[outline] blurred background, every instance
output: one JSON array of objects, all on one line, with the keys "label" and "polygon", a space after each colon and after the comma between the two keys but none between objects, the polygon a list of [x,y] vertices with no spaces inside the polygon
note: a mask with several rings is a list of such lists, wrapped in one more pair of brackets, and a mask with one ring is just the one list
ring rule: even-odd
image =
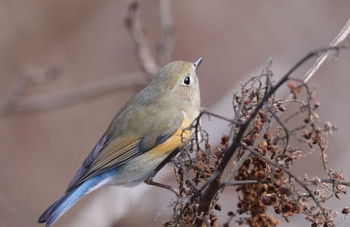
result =
[{"label": "blurred background", "polygon": [[[23,102],[23,108],[2,112],[0,119],[0,226],[8,227],[25,226],[39,226],[36,222],[41,213],[64,192],[68,183],[81,163],[104,131],[119,108],[143,86],[147,78],[142,69],[134,40],[124,24],[129,2],[123,1],[62,0],[58,1],[26,0],[0,0],[0,99],[3,111]],[[216,1],[206,0],[196,1],[178,0],[171,3],[171,9],[174,26],[174,50],[171,59],[192,61],[202,56],[204,60],[198,71],[201,87],[202,105],[211,111],[232,117],[231,99],[233,90],[239,87],[240,82],[261,71],[269,58],[273,59],[272,69],[277,78],[293,66],[296,61],[312,50],[327,46],[335,37],[350,17],[350,0],[329,1],[325,0],[313,1],[296,0],[292,1]],[[159,226],[168,219],[172,211],[169,205],[173,196],[171,192],[142,184],[136,188],[106,187],[85,197],[60,219],[55,226]],[[318,88],[318,98],[322,104],[320,112],[322,120],[331,122],[339,128],[334,137],[330,140],[329,165],[334,169],[343,169],[345,174],[350,176],[349,162],[350,158],[348,132],[350,111],[349,90],[350,50],[343,50],[335,61],[327,61],[309,82]],[[161,29],[159,0],[145,0],[140,2],[140,20],[148,38],[152,56],[156,56],[164,35]],[[298,173],[318,174],[321,167],[319,154],[315,154],[304,162],[297,165]],[[227,128],[227,124],[216,122],[203,122],[209,132],[216,133],[209,140],[214,144]],[[234,193],[228,193],[223,205],[224,223],[228,210],[235,208]],[[83,96],[77,101],[72,97],[86,87],[93,88],[103,82],[105,91],[94,89],[89,95]],[[164,182],[173,180],[172,169],[170,164],[156,178]],[[342,207],[350,205],[350,199],[343,196],[330,205],[341,211]],[[281,226],[294,226],[297,221],[306,225],[301,215],[292,217],[289,225],[281,219]],[[68,95],[59,101],[64,104],[56,108],[50,108],[52,98]],[[301,78],[314,61],[310,61],[293,76]],[[31,109],[39,101],[47,110]],[[344,219],[338,226],[350,226],[350,220]]]}]

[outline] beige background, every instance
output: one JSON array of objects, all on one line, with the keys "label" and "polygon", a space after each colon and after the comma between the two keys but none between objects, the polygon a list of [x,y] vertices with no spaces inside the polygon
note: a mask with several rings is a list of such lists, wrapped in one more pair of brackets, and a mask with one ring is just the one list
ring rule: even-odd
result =
[{"label": "beige background", "polygon": [[[350,0],[290,1],[244,1],[178,0],[173,2],[173,10],[176,34],[176,43],[173,59],[194,60],[202,56],[204,61],[199,70],[203,105],[227,116],[231,116],[230,96],[234,87],[254,73],[258,73],[270,56],[274,59],[273,68],[278,77],[309,51],[327,46],[349,19]],[[62,74],[54,82],[30,86],[24,95],[43,94],[77,88],[81,85],[111,77],[121,77],[128,73],[139,73],[140,69],[134,50],[134,43],[123,24],[126,13],[126,1],[61,0],[57,1],[29,0],[0,0],[0,98],[4,99],[16,77],[32,67],[49,68],[55,66],[62,70]],[[0,227],[37,226],[36,221],[41,212],[62,193],[78,167],[105,129],[116,112],[135,92],[135,88],[120,90],[72,105],[47,111],[12,115],[0,117]],[[108,187],[88,196],[75,206],[58,222],[56,226],[111,226],[114,221],[117,226],[159,226],[171,211],[168,207],[170,193],[161,189],[142,186],[131,189]],[[337,61],[327,61],[310,82],[318,87],[319,98],[322,103],[322,119],[332,121],[339,129],[330,146],[330,165],[349,173],[348,136],[350,109],[349,88],[350,51],[344,50]],[[144,0],[141,5],[142,21],[152,45],[153,54],[161,41],[158,1]],[[318,154],[306,164],[300,164],[299,168],[307,166],[309,171],[316,174]],[[348,200],[339,200],[334,204],[341,206],[350,205]],[[307,67],[298,71],[298,76],[303,76]],[[345,219],[342,226],[347,226],[350,222]],[[303,220],[300,215],[291,220]],[[165,169],[160,175],[167,175]],[[228,198],[234,197],[229,193]]]}]

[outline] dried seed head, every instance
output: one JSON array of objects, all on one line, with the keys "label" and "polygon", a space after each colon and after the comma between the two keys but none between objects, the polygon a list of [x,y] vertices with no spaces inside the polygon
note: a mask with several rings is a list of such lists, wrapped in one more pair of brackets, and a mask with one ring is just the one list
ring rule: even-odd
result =
[{"label": "dried seed head", "polygon": [[348,213],[349,215],[350,209],[349,207],[348,207],[344,207],[342,211],[342,213],[347,215]]},{"label": "dried seed head", "polygon": [[267,148],[267,144],[268,145],[266,141],[264,140],[263,140],[259,142],[258,145],[259,147],[263,149]]}]

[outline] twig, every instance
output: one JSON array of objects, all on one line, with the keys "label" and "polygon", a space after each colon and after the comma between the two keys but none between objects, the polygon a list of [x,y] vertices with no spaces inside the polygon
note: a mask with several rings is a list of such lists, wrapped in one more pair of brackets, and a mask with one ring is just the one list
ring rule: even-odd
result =
[{"label": "twig", "polygon": [[240,127],[232,142],[225,151],[222,159],[216,170],[208,180],[202,187],[200,191],[195,194],[194,197],[200,196],[200,200],[206,200],[206,202],[200,204],[198,210],[200,212],[207,212],[209,208],[210,202],[214,199],[216,194],[218,190],[217,188],[223,173],[232,157],[239,147],[241,147],[241,140],[246,130],[250,124],[256,117],[259,111],[268,100],[277,90],[283,84],[288,80],[290,75],[298,68],[308,60],[313,57],[318,55],[326,51],[333,50],[337,50],[341,47],[331,47],[319,50],[311,52],[304,57],[295,64],[275,85],[267,92],[246,121]]},{"label": "twig", "polygon": [[28,97],[23,98],[17,101],[10,109],[5,106],[0,106],[0,116],[16,113],[30,112],[47,110],[64,106],[72,104],[86,100],[119,89],[133,86],[144,85],[146,82],[144,77],[142,73],[134,73],[132,74],[128,74],[121,76],[115,76],[102,80],[65,90],[49,94],[35,95]]},{"label": "twig", "polygon": [[238,122],[230,119],[214,113],[210,112],[206,110],[202,110],[199,115],[198,118],[199,118],[203,117],[201,116],[205,114],[206,115],[210,118],[210,117],[214,117],[220,119],[231,123],[232,124],[241,124]]},{"label": "twig", "polygon": [[190,177],[188,172],[185,167],[184,161],[180,156],[178,159],[180,166],[183,171],[184,174],[186,178],[186,180],[190,186],[194,188],[195,190],[199,190],[199,188],[196,184]]},{"label": "twig", "polygon": [[172,16],[171,5],[172,0],[160,0],[160,22],[164,37],[163,36],[163,41],[158,51],[158,56],[160,64],[163,65],[169,62],[170,62],[172,53],[174,49],[174,32]]},{"label": "twig", "polygon": [[[319,56],[319,57],[314,64],[304,76],[301,80],[305,83],[309,82],[308,81],[315,73],[326,59],[327,58],[329,53],[328,52],[324,52],[323,54]],[[336,37],[330,44],[330,47],[333,47],[338,46],[341,42],[345,40],[345,38],[349,35],[350,31],[350,18],[342,29],[338,35]]]},{"label": "twig", "polygon": [[206,227],[210,227],[211,226],[209,222],[207,217],[205,215],[203,216],[202,217],[203,223],[204,223]]},{"label": "twig", "polygon": [[[213,117],[232,123],[230,124],[234,124],[239,125],[240,123],[235,121],[235,119],[232,120],[214,113],[208,111],[204,109],[203,108],[197,117],[191,124],[187,129],[190,130],[194,128],[194,132],[197,148],[198,151],[200,149],[199,142],[200,142],[198,136],[199,138],[199,133],[201,132],[200,127],[200,119],[201,119],[203,115],[207,115],[209,118]],[[184,129],[183,134],[185,131]]]},{"label": "twig", "polygon": [[[350,187],[350,181],[338,181],[334,179],[320,179],[319,182],[326,183],[334,184],[343,185],[349,187]],[[302,182],[305,183],[312,185],[317,185],[317,183],[313,180],[307,180],[305,181]]]},{"label": "twig", "polygon": [[139,8],[139,4],[137,1],[133,1],[129,4],[127,16],[126,15],[125,24],[127,28],[130,32],[135,41],[138,58],[144,71],[149,75],[153,77],[159,71],[159,67],[154,59],[151,54],[150,49],[149,43],[146,36],[145,32],[141,24],[140,13]]},{"label": "twig", "polygon": [[11,112],[16,106],[20,97],[23,93],[28,85],[30,80],[30,78],[27,73],[23,72],[17,76],[15,80],[12,84],[9,91],[4,100],[1,104],[0,107],[0,115],[1,117],[2,113]]},{"label": "twig", "polygon": [[[259,182],[256,180],[242,180],[240,181],[230,181],[224,182],[223,181],[222,186],[235,186],[240,185],[255,184]],[[245,153],[249,153],[251,152],[247,152]]]},{"label": "twig", "polygon": [[243,143],[241,143],[241,145],[243,148],[248,150],[255,155],[264,160],[270,164],[277,167],[281,169],[297,182],[298,182],[299,185],[307,191],[310,197],[311,197],[322,212],[323,216],[327,219],[328,219],[328,216],[326,212],[319,202],[315,197],[312,192],[302,181],[297,178],[294,174],[284,167],[269,159],[263,155]]},{"label": "twig", "polygon": [[285,141],[284,147],[282,153],[282,159],[284,159],[289,143],[290,137],[288,128],[287,128],[279,118],[277,115],[277,114],[270,110],[270,112],[272,116],[280,126],[281,126],[285,133],[285,137],[286,143]]},{"label": "twig", "polygon": [[[247,151],[246,151],[238,161],[234,167],[227,175],[225,179],[227,181],[231,181],[237,174],[239,170],[246,160],[251,156],[251,152]],[[266,121],[261,130],[259,134],[259,136],[254,142],[253,147],[256,147],[263,137],[263,136],[267,131],[269,127],[269,123]]]}]

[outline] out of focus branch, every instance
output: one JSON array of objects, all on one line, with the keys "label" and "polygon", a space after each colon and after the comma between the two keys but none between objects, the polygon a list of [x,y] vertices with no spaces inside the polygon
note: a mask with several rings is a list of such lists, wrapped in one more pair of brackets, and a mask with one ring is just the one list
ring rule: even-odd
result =
[{"label": "out of focus branch", "polygon": [[148,75],[153,76],[157,73],[160,68],[155,59],[157,59],[162,66],[167,63],[171,60],[171,56],[174,48],[174,33],[172,16],[171,11],[171,0],[160,0],[159,10],[160,16],[160,21],[161,27],[163,34],[163,38],[162,42],[159,47],[156,58],[154,58],[151,53],[151,48],[144,29],[141,23],[140,13],[140,9],[138,1],[131,1],[128,7],[128,12],[125,21],[126,28],[129,30],[135,42],[137,55],[142,68]]},{"label": "out of focus branch", "polygon": [[[314,74],[319,68],[322,64],[327,58],[329,54],[329,52],[325,52],[320,56],[318,58],[314,64],[304,76],[302,79],[303,83],[307,83],[308,81]],[[346,38],[350,33],[350,19],[349,19],[346,24],[336,37],[330,44],[330,47],[334,47],[339,45],[340,43],[346,39]]]},{"label": "out of focus branch", "polygon": [[[57,75],[57,70],[32,68],[23,72],[14,82],[3,102],[0,102],[0,116],[18,113],[41,111],[73,104],[79,102],[122,88],[134,86],[138,86],[146,84],[147,82],[142,73],[136,73],[115,77],[113,77],[61,91],[48,94],[37,95],[23,98],[23,94],[31,83],[44,83],[54,75]],[[149,43],[144,30],[141,24],[139,6],[137,1],[133,1],[129,4],[128,13],[125,22],[126,26],[130,32],[136,44],[138,58],[144,72],[152,77],[157,73],[160,68],[151,54]],[[164,38],[158,53],[158,59],[162,64],[170,61],[174,46],[173,31],[173,24],[171,12],[171,0],[160,0],[160,21],[162,28]]]},{"label": "out of focus branch", "polygon": [[22,73],[16,77],[15,80],[10,87],[10,89],[3,102],[1,103],[0,108],[0,115],[2,115],[2,113],[11,112],[11,111],[17,104],[18,100],[20,97],[24,92],[29,84],[30,78],[27,73]]},{"label": "out of focus branch", "polygon": [[174,47],[174,30],[171,9],[171,1],[173,0],[160,0],[160,17],[161,27],[164,35],[163,40],[158,51],[159,57],[158,55],[158,59],[161,65],[168,63],[171,59],[171,57]]},{"label": "out of focus branch", "polygon": [[[20,79],[20,85],[14,84],[14,87],[19,87],[23,90],[16,89],[20,91],[10,91],[7,99],[0,106],[0,116],[17,113],[40,111],[61,107],[79,102],[114,91],[118,89],[134,86],[144,85],[146,82],[142,73],[132,73],[134,74],[129,74],[118,77],[113,76],[109,78],[90,83],[76,87],[48,94],[34,95],[33,96],[20,98],[17,94],[22,94],[24,87],[22,84],[24,79]],[[29,78],[28,76],[24,76],[24,78]]]},{"label": "out of focus branch", "polygon": [[130,32],[136,44],[136,48],[138,57],[142,67],[145,72],[149,75],[153,76],[159,71],[159,67],[154,59],[151,55],[149,43],[146,36],[145,32],[141,24],[139,5],[137,1],[134,1],[129,4],[127,16],[125,20],[125,24],[127,28]]}]

